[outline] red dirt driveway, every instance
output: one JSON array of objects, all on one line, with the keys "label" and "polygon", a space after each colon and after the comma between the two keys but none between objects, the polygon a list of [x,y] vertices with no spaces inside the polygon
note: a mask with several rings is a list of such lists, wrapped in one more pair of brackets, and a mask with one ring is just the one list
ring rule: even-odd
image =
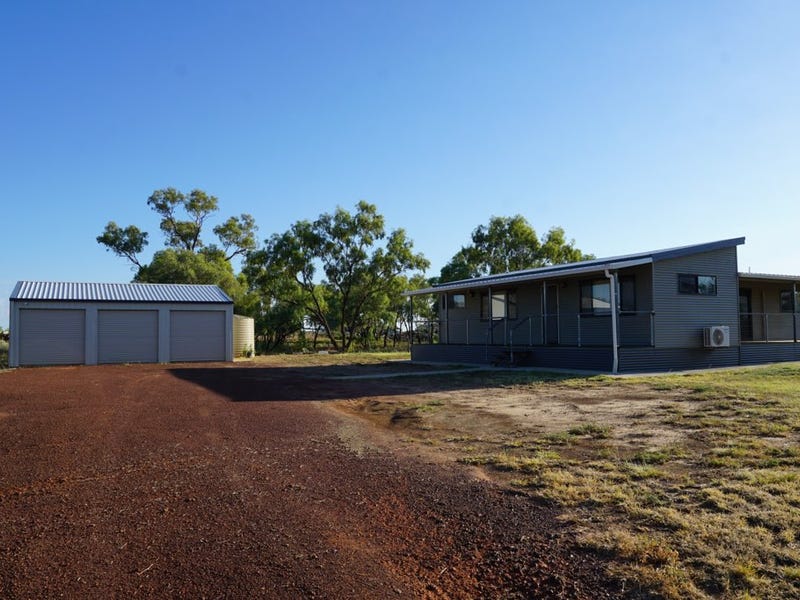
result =
[{"label": "red dirt driveway", "polygon": [[240,365],[116,366],[22,369],[0,374],[0,598],[252,598],[514,598],[606,598],[618,596],[597,558],[576,551],[553,510],[473,477],[466,468],[436,464],[394,449],[366,424],[328,408],[325,399],[357,397],[382,385],[380,381],[333,381],[323,369],[258,369]]}]

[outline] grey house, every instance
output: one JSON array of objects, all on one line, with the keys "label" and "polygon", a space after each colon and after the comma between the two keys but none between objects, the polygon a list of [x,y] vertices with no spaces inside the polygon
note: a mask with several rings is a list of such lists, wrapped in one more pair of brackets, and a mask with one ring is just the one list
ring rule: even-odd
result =
[{"label": "grey house", "polygon": [[67,283],[22,281],[17,283],[10,298],[10,331],[9,366],[77,364],[176,362],[183,361],[232,361],[232,346],[233,302],[220,288],[211,285]]},{"label": "grey house", "polygon": [[504,364],[596,370],[614,372],[659,371],[800,360],[798,276],[762,275],[737,272],[737,246],[745,242],[743,237],[702,244],[521,271],[447,283],[407,293],[412,297],[431,293],[437,298],[438,320],[431,323],[416,323],[412,360]]}]

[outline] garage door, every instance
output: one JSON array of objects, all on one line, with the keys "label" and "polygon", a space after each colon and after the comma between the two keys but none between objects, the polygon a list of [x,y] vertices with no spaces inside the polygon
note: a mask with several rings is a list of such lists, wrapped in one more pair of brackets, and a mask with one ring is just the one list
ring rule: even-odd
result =
[{"label": "garage door", "polygon": [[226,357],[226,342],[225,311],[172,311],[170,326],[170,358],[171,362],[186,361],[224,361]]},{"label": "garage door", "polygon": [[85,360],[85,311],[70,309],[20,309],[19,314],[19,364],[24,365],[40,365],[83,364]]},{"label": "garage door", "polygon": [[151,363],[158,362],[158,311],[130,310],[99,310],[98,315],[98,363]]}]

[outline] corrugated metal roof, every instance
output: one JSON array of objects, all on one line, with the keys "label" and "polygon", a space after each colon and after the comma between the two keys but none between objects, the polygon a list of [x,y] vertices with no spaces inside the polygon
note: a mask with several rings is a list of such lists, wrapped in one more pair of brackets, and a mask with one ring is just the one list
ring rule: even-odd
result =
[{"label": "corrugated metal roof", "polygon": [[216,285],[164,284],[129,283],[88,283],[66,282],[21,281],[16,284],[9,300],[68,301],[142,302],[220,303],[232,303],[232,299]]},{"label": "corrugated metal roof", "polygon": [[800,282],[800,275],[778,274],[755,273],[745,272],[739,272],[739,279],[775,280]]},{"label": "corrugated metal roof", "polygon": [[744,244],[746,238],[740,237],[711,242],[632,254],[543,267],[444,283],[428,288],[404,292],[407,296],[455,290],[506,284],[516,282],[540,280],[553,277],[561,277],[608,269],[616,269],[695,254]]},{"label": "corrugated metal roof", "polygon": [[433,287],[407,292],[408,296],[468,289],[476,287],[499,286],[516,283],[536,281],[566,276],[571,276],[592,273],[601,273],[606,269],[615,270],[652,263],[652,259],[648,258],[619,262],[593,263],[589,265],[582,263],[574,263],[570,269],[550,270],[550,269],[527,272],[517,272],[502,276],[493,276],[489,278],[478,278],[456,282],[440,284]]}]

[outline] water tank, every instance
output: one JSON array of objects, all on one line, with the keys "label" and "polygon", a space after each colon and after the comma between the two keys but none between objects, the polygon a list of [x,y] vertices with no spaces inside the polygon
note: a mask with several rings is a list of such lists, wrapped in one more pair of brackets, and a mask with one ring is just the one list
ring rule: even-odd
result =
[{"label": "water tank", "polygon": [[254,320],[253,318],[237,315],[233,315],[233,353],[234,357],[239,357],[246,356],[250,353],[254,353],[255,349]]}]

